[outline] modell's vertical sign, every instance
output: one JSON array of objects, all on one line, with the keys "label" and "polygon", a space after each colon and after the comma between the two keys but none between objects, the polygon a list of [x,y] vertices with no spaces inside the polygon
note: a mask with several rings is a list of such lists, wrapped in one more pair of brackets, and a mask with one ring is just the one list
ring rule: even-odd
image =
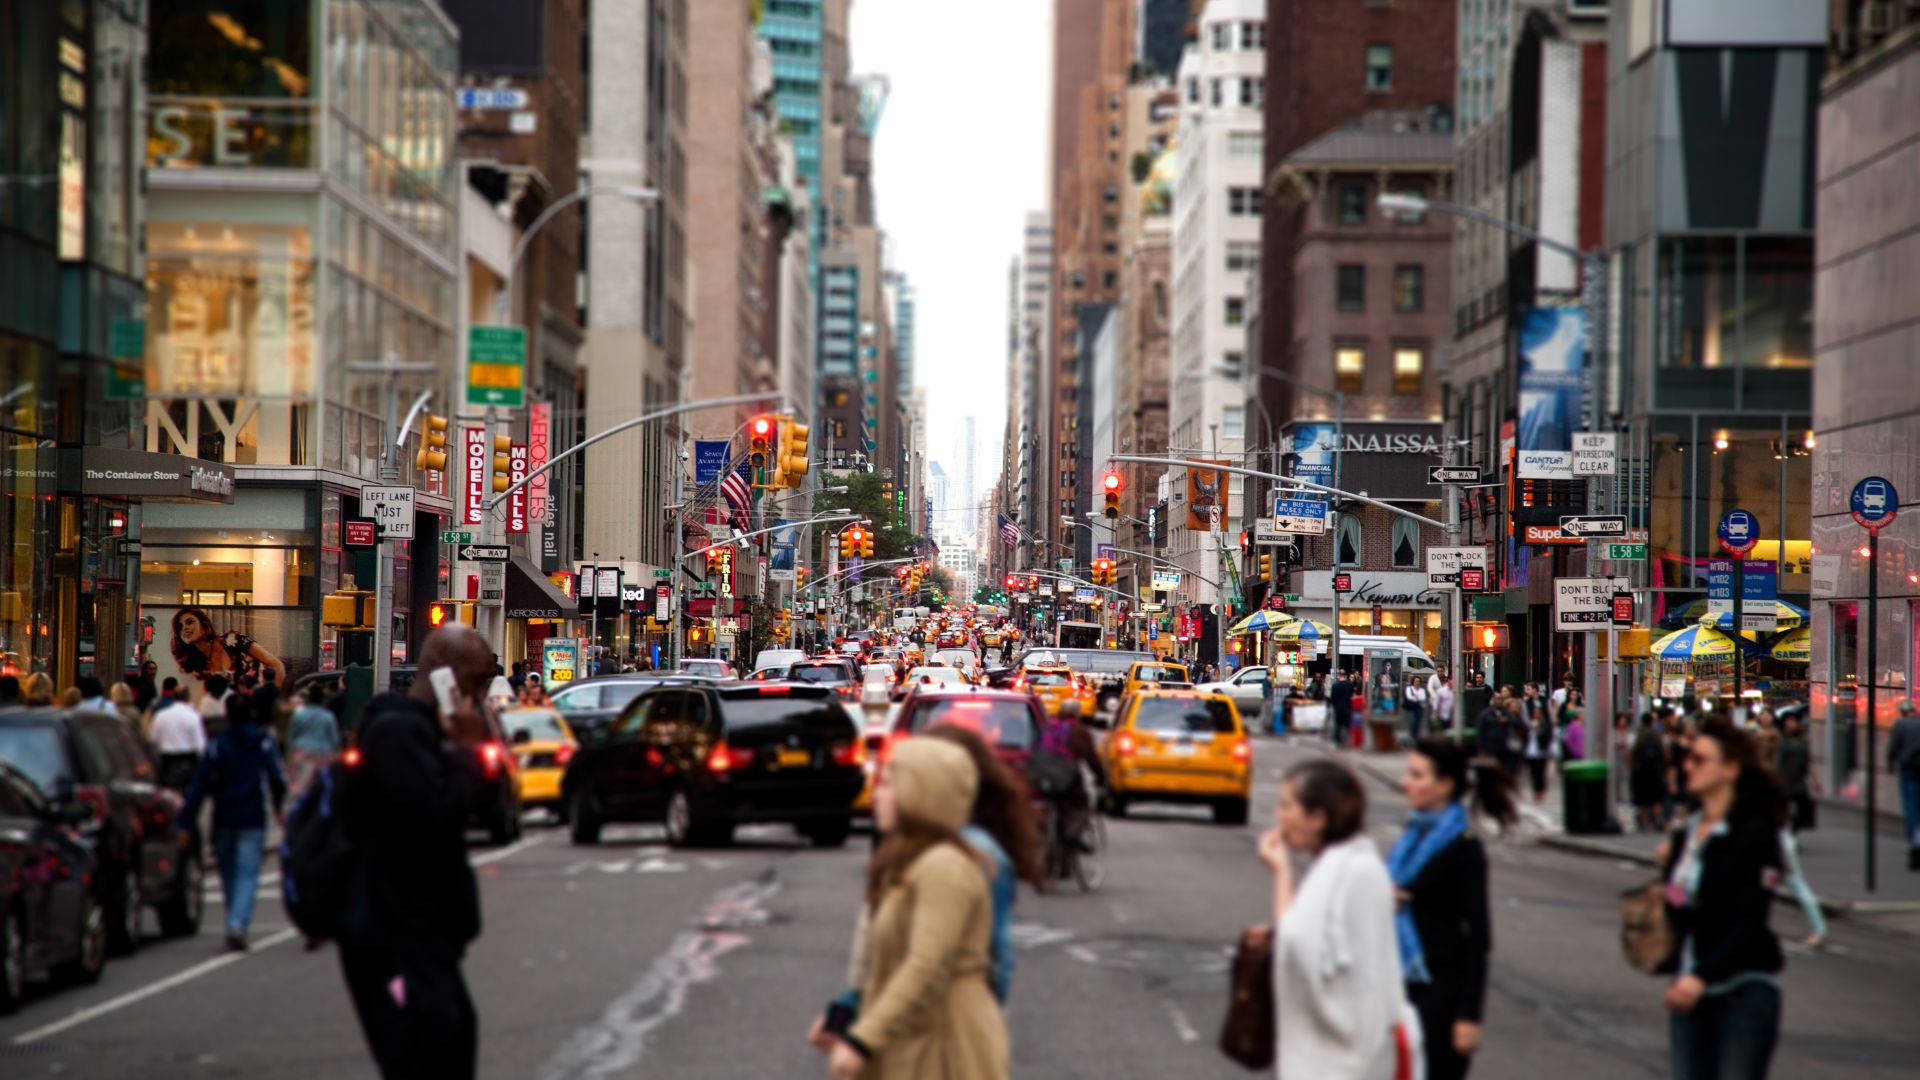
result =
[{"label": "modell's vertical sign", "polygon": [[482,525],[485,521],[485,501],[489,479],[490,453],[488,432],[484,426],[468,426],[463,429],[462,455],[464,476],[464,493],[461,520],[464,525]]},{"label": "modell's vertical sign", "polygon": [[[529,474],[547,464],[551,451],[550,437],[553,406],[544,402],[534,402],[529,405],[527,469]],[[528,518],[542,526],[551,527],[554,523],[549,495],[549,477],[542,472],[526,485],[526,513]]]},{"label": "modell's vertical sign", "polygon": [[[509,533],[525,533],[528,527],[529,509],[526,487],[522,486],[512,491],[508,498],[507,529]],[[512,444],[509,451],[510,479],[515,485],[524,480],[528,474],[529,446],[522,444]]]}]

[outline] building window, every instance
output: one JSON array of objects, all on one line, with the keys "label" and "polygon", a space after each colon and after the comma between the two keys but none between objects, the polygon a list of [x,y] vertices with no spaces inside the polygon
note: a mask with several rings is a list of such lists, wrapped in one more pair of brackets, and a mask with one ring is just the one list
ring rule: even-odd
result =
[{"label": "building window", "polygon": [[[1393,220],[1399,224],[1413,225],[1424,223],[1426,216],[1425,212],[1420,210],[1395,210],[1392,214]],[[1418,198],[1426,198],[1426,192],[1424,185],[1408,184],[1396,188],[1395,193]]]},{"label": "building window", "polygon": [[1340,183],[1336,188],[1337,210],[1337,221],[1342,226],[1364,225],[1367,219],[1366,188],[1365,183],[1355,182]]},{"label": "building window", "polygon": [[1392,565],[1396,568],[1414,568],[1420,566],[1420,548],[1417,524],[1410,519],[1396,515],[1393,520],[1392,533]]},{"label": "building window", "polygon": [[1215,107],[1223,105],[1223,79],[1216,77],[1210,80],[1210,104]]},{"label": "building window", "polygon": [[1231,22],[1215,22],[1210,27],[1211,46],[1212,50],[1218,52],[1229,51],[1232,46],[1232,35],[1233,27]]},{"label": "building window", "polygon": [[1264,79],[1260,77],[1243,77],[1240,81],[1240,105],[1250,107],[1260,107],[1264,101]]},{"label": "building window", "polygon": [[1357,312],[1365,310],[1365,266],[1361,264],[1340,264],[1336,271],[1336,306],[1339,311]]},{"label": "building window", "polygon": [[1102,286],[1104,290],[1112,291],[1117,288],[1117,273],[1113,271],[1107,271],[1102,273]]},{"label": "building window", "polygon": [[1224,315],[1225,325],[1229,327],[1238,327],[1243,325],[1245,317],[1244,299],[1239,297],[1227,297],[1224,301]]},{"label": "building window", "polygon": [[1259,243],[1251,241],[1229,241],[1225,258],[1226,270],[1230,273],[1241,273],[1257,270],[1259,261]]},{"label": "building window", "polygon": [[1392,45],[1385,43],[1375,43],[1367,45],[1365,53],[1365,89],[1369,91],[1383,91],[1390,90],[1392,86]]},{"label": "building window", "polygon": [[1395,270],[1393,300],[1395,312],[1421,312],[1424,308],[1424,267],[1419,264],[1401,264]]},{"label": "building window", "polygon": [[1226,406],[1222,412],[1221,438],[1244,438],[1244,406]]},{"label": "building window", "polygon": [[1234,380],[1243,377],[1245,358],[1244,353],[1237,351],[1230,351],[1223,354],[1222,361],[1223,373]]},{"label": "building window", "polygon": [[1393,378],[1394,392],[1398,394],[1417,394],[1421,392],[1425,367],[1425,350],[1418,347],[1395,347],[1393,355]]},{"label": "building window", "polygon": [[1350,513],[1340,517],[1337,534],[1337,557],[1339,565],[1353,566],[1361,564],[1364,550],[1362,525],[1358,515]]},{"label": "building window", "polygon": [[1256,187],[1230,187],[1229,192],[1229,212],[1231,216],[1258,216],[1261,211],[1261,190]]},{"label": "building window", "polygon": [[1334,356],[1335,376],[1335,387],[1343,392],[1355,393],[1364,391],[1365,375],[1365,352],[1363,348],[1355,346],[1344,346],[1336,348]]},{"label": "building window", "polygon": [[1228,133],[1228,154],[1229,158],[1248,159],[1257,159],[1262,156],[1263,140],[1261,131],[1234,131]]},{"label": "building window", "polygon": [[1197,78],[1190,77],[1186,83],[1186,100],[1192,104],[1198,104],[1200,100],[1199,82]]},{"label": "building window", "polygon": [[1240,24],[1240,41],[1242,50],[1256,50],[1263,49],[1265,44],[1264,23],[1259,21],[1245,21]]}]

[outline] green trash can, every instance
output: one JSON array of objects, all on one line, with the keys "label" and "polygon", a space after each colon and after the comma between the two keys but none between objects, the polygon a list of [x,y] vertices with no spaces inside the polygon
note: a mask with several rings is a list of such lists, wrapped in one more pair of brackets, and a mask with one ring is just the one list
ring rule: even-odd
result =
[{"label": "green trash can", "polygon": [[1593,834],[1607,831],[1609,812],[1607,795],[1608,787],[1608,764],[1599,760],[1579,760],[1566,763],[1562,768],[1564,829],[1567,834]]}]

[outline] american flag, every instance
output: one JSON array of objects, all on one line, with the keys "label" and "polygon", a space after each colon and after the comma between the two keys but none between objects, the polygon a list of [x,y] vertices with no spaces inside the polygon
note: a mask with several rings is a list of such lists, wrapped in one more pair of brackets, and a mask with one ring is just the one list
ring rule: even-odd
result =
[{"label": "american flag", "polygon": [[719,489],[731,510],[730,519],[731,523],[743,530],[747,529],[752,499],[751,476],[751,465],[749,460],[743,458],[736,469],[726,474],[720,482]]},{"label": "american flag", "polygon": [[1001,522],[1000,529],[1003,542],[1008,546],[1017,546],[1020,538],[1020,530],[1017,524],[1011,519],[1003,515],[1000,520]]}]

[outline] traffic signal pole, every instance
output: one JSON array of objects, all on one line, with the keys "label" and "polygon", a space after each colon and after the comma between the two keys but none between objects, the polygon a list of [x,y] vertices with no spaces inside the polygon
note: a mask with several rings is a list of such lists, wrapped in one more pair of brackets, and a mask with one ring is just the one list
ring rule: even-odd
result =
[{"label": "traffic signal pole", "polygon": [[[383,485],[395,485],[400,479],[399,455],[417,417],[434,395],[431,389],[420,391],[399,427],[393,426],[398,403],[398,377],[407,374],[437,374],[440,368],[434,364],[408,364],[390,361],[378,364],[350,364],[350,370],[387,375],[385,419],[389,430],[396,433],[390,445],[383,445],[378,476]],[[376,566],[373,673],[375,694],[384,693],[391,676],[394,545],[401,541],[378,537],[376,544]]]}]

